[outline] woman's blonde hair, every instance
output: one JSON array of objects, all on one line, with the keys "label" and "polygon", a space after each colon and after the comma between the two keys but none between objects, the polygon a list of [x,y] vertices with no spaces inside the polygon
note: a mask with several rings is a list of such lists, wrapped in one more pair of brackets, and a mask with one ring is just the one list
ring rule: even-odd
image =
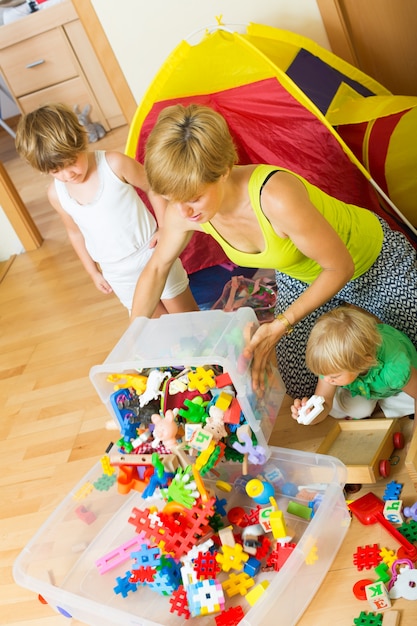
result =
[{"label": "woman's blonde hair", "polygon": [[58,171],[75,162],[79,154],[87,150],[88,140],[85,130],[79,122],[75,112],[63,104],[48,104],[22,116],[18,124],[15,143],[18,154],[28,162],[34,168],[44,173]]},{"label": "woman's blonde hair", "polygon": [[144,164],[149,183],[153,191],[177,201],[187,201],[196,196],[203,185],[215,182],[230,170],[237,161],[237,153],[225,119],[211,108],[202,105],[192,104],[186,107],[180,104],[163,109],[146,143]]},{"label": "woman's blonde hair", "polygon": [[378,322],[369,314],[359,309],[342,306],[323,314],[318,320],[312,330],[306,347],[306,365],[315,375],[325,375],[334,374],[342,371],[355,372],[362,372],[377,364],[376,351],[382,341],[376,327]]}]

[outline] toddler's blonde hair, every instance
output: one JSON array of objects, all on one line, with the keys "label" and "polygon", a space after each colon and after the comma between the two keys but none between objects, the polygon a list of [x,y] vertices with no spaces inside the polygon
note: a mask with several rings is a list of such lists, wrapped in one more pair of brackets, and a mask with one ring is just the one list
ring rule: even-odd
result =
[{"label": "toddler's blonde hair", "polygon": [[338,373],[342,371],[355,372],[364,372],[378,363],[376,355],[381,339],[376,327],[378,322],[369,314],[359,309],[342,306],[323,314],[318,320],[312,330],[306,347],[306,365],[316,375],[328,375]]},{"label": "toddler's blonde hair", "polygon": [[59,103],[45,105],[21,117],[18,124],[15,143],[18,154],[23,158],[33,167],[41,172],[46,173],[58,171],[72,164],[76,161],[79,154],[87,150],[88,140],[85,130],[79,122],[75,112],[65,105]]},{"label": "toddler's blonde hair", "polygon": [[237,161],[237,153],[225,119],[218,113],[206,106],[193,104],[186,107],[178,103],[162,110],[146,142],[144,165],[150,186],[154,192],[177,201],[188,201],[196,197],[203,185],[217,181],[232,168]]}]

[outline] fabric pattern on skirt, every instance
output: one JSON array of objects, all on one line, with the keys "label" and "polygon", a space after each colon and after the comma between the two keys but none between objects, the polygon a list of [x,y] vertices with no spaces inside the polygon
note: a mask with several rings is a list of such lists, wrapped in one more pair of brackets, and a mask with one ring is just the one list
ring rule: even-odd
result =
[{"label": "fabric pattern on skirt", "polygon": [[[305,364],[306,345],[312,328],[317,320],[323,313],[347,303],[361,307],[377,316],[384,323],[390,325],[405,333],[417,348],[417,260],[416,251],[406,237],[398,231],[393,231],[382,218],[379,218],[384,232],[384,241],[379,257],[366,273],[348,283],[329,301],[309,315],[296,325],[292,334],[281,339],[277,345],[276,350],[278,367],[287,390],[287,394],[294,398],[314,395],[317,379],[307,368]],[[276,271],[278,295],[275,314],[283,313],[307,288],[307,284]]]}]

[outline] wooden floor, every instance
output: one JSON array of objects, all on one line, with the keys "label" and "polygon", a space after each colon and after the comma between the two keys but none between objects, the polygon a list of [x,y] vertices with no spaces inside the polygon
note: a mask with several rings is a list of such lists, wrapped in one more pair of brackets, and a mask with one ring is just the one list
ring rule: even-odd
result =
[{"label": "wooden floor", "polygon": [[[89,369],[102,362],[128,326],[127,313],[114,296],[104,296],[95,289],[70,246],[61,223],[49,207],[44,193],[49,179],[32,171],[28,166],[17,159],[11,138],[0,130],[0,156],[45,239],[40,250],[16,256],[0,284],[0,575],[0,624],[10,626],[47,626],[80,625],[76,620],[67,620],[39,602],[35,594],[14,584],[11,565],[26,543],[70,490],[102,455],[114,434],[105,428],[108,415],[89,379]],[[358,546],[375,543],[396,548],[392,539],[380,527],[364,526],[353,520],[346,539],[319,591],[298,626],[351,626],[360,612],[369,610],[367,604],[356,600],[352,593],[353,583],[364,577],[376,578],[372,572],[358,573],[352,563],[352,555]],[[300,426],[291,420],[286,397],[270,441],[274,445],[314,452],[332,425],[331,418],[317,427]],[[391,478],[404,484],[402,495],[405,504],[410,505],[417,499],[417,494],[404,468],[404,452],[400,451],[398,464],[392,468]],[[417,622],[417,603],[400,599],[392,607],[401,612],[401,625],[408,626]],[[128,128],[122,128],[107,135],[96,147],[123,149]],[[381,497],[387,481],[380,479],[376,485],[364,487],[359,495],[371,489]],[[399,421],[407,436],[412,423],[405,418]]]}]

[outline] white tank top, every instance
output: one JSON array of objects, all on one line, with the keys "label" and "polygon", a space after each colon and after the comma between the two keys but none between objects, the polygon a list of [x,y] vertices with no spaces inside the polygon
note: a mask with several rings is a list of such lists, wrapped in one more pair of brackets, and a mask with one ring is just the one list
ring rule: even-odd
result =
[{"label": "white tank top", "polygon": [[127,257],[141,249],[148,248],[149,242],[156,229],[156,221],[138,195],[134,187],[120,180],[111,169],[107,162],[104,151],[95,151],[99,182],[99,186],[95,199],[90,203],[81,205],[69,195],[66,184],[55,179],[55,186],[59,201],[62,207],[73,219],[80,229],[84,237],[87,250],[95,262],[102,263],[111,263]]}]

